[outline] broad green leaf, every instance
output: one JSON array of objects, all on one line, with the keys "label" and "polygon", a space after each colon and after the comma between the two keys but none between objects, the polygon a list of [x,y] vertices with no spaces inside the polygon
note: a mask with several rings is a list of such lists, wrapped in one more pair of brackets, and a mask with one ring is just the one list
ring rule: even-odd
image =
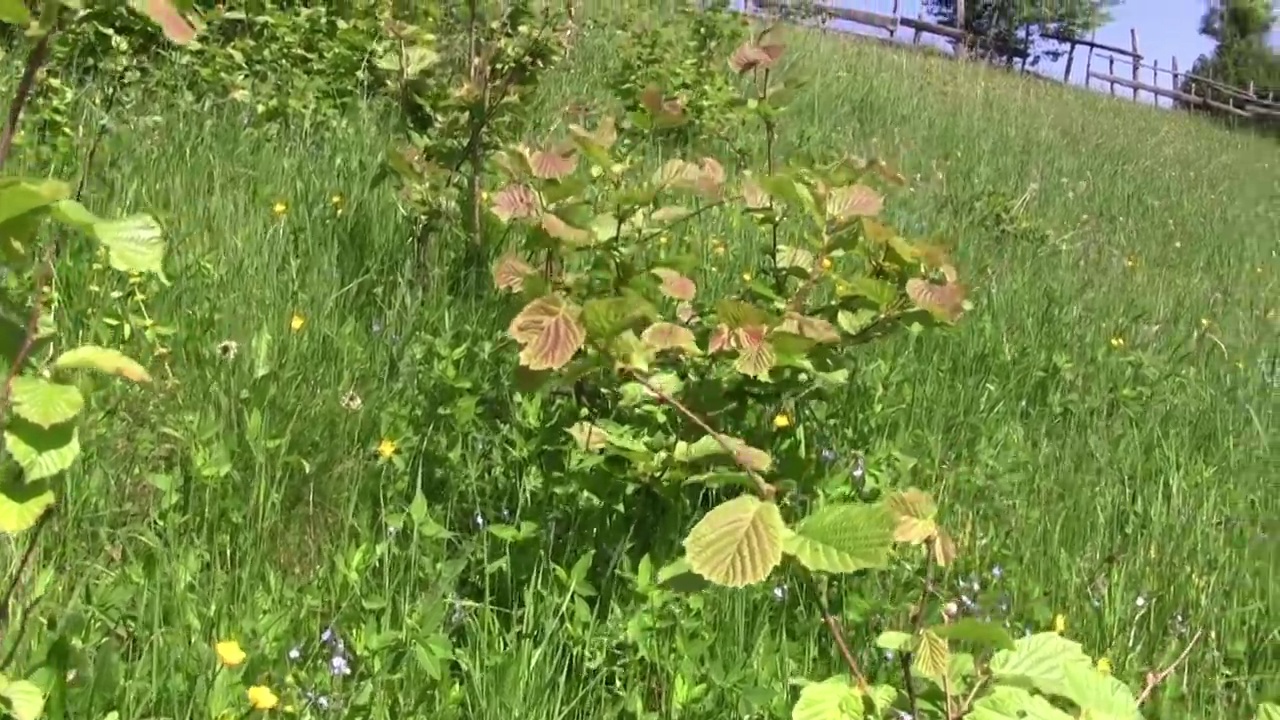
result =
[{"label": "broad green leaf", "polygon": [[0,178],[0,225],[40,208],[45,208],[69,196],[71,191],[67,183],[51,180],[41,180],[14,178]]},{"label": "broad green leaf", "polygon": [[786,528],[776,504],[763,501],[753,495],[742,495],[719,505],[706,514],[694,527],[683,542],[692,571],[717,584],[728,587],[740,587],[763,581],[781,561],[783,538]]},{"label": "broad green leaf", "polygon": [[930,630],[940,637],[952,640],[973,642],[986,647],[990,647],[1001,650],[1016,650],[1016,644],[1010,635],[1001,625],[989,622],[983,622],[973,618],[961,618],[952,623],[933,626]]},{"label": "broad green leaf", "polygon": [[808,684],[801,691],[791,715],[792,720],[860,720],[865,717],[864,697],[860,690],[844,676],[836,676],[823,681]]},{"label": "broad green leaf", "polygon": [[970,720],[1073,720],[1072,716],[1055,707],[1043,697],[1035,695],[1019,687],[1003,685],[996,685],[990,692],[976,701],[971,711],[966,717]]},{"label": "broad green leaf", "polygon": [[0,0],[0,22],[22,27],[29,26],[31,22],[31,16],[24,3],[23,0]]},{"label": "broad green leaf", "polygon": [[54,383],[39,377],[20,376],[13,379],[11,384],[13,409],[18,416],[41,427],[46,428],[70,421],[80,413],[84,405],[84,398],[75,386]]},{"label": "broad green leaf", "polygon": [[894,519],[880,504],[829,504],[801,521],[795,529],[795,533],[787,538],[785,550],[810,570],[820,572],[849,573],[864,569],[884,567],[888,563],[893,541]]},{"label": "broad green leaf", "polygon": [[41,717],[44,707],[44,695],[40,688],[31,682],[24,680],[11,681],[1,675],[2,683],[0,687],[0,697],[4,702],[10,716],[16,720],[36,720]]},{"label": "broad green leaf", "polygon": [[1070,698],[1070,688],[1067,683],[1067,667],[1074,665],[1082,666],[1092,669],[1092,660],[1083,651],[1080,645],[1053,632],[1043,632],[1016,640],[1014,650],[1001,650],[993,656],[989,666],[994,678],[1021,684],[1029,684],[1042,693]]},{"label": "broad green leaf", "polygon": [[53,204],[50,208],[50,214],[55,219],[85,232],[92,232],[94,224],[101,223],[102,219],[90,211],[76,200],[64,199]]},{"label": "broad green leaf", "polygon": [[47,483],[42,481],[22,482],[14,472],[15,477],[0,483],[0,532],[12,535],[22,532],[34,526],[41,516],[56,500]]},{"label": "broad green leaf", "polygon": [[117,220],[101,221],[94,224],[92,230],[95,237],[108,248],[109,262],[114,269],[125,272],[152,273],[164,278],[163,267],[165,248],[162,230],[153,218],[147,215],[137,215]]},{"label": "broad green leaf", "polygon": [[1280,705],[1264,702],[1260,704],[1255,720],[1280,720]]},{"label": "broad green leaf", "polygon": [[921,634],[917,644],[913,651],[913,662],[914,670],[925,677],[937,680],[942,678],[946,674],[949,667],[950,654],[947,641],[930,630],[924,630]]},{"label": "broad green leaf", "polygon": [[54,367],[62,369],[87,369],[120,376],[138,383],[149,382],[151,378],[148,372],[139,363],[117,350],[98,346],[86,345],[64,352],[54,363]]},{"label": "broad green leaf", "polygon": [[69,468],[81,452],[75,425],[67,424],[44,428],[16,416],[9,420],[4,432],[6,449],[23,470],[28,482],[50,477]]},{"label": "broad green leaf", "polygon": [[892,650],[896,652],[912,650],[914,646],[914,636],[906,632],[889,630],[882,632],[875,641],[876,646],[883,649]]},{"label": "broad green leaf", "polygon": [[707,580],[693,572],[687,557],[682,557],[658,570],[656,577],[656,583],[678,593],[692,593],[700,591],[709,586]]},{"label": "broad green leaf", "polygon": [[1070,700],[1096,720],[1132,720],[1139,717],[1139,708],[1135,695],[1127,685],[1116,677],[1100,672],[1093,664],[1073,664],[1066,666],[1064,676],[1065,691],[1062,696]]}]

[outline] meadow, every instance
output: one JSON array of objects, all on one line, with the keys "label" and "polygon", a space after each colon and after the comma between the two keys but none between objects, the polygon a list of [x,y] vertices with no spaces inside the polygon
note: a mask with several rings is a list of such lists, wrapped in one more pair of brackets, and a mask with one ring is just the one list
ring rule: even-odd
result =
[{"label": "meadow", "polygon": [[[69,679],[45,709],[51,717],[169,718],[218,716],[231,701],[212,644],[234,638],[247,654],[242,677],[262,679],[300,716],[394,718],[789,717],[792,677],[838,674],[842,662],[812,609],[812,589],[788,576],[746,589],[685,596],[654,588],[637,564],[642,548],[657,566],[673,560],[696,515],[624,512],[596,488],[565,482],[559,454],[580,411],[570,399],[519,392],[512,378],[516,355],[505,333],[512,309],[483,277],[460,276],[445,237],[423,252],[408,212],[378,174],[398,128],[393,107],[374,100],[334,118],[287,117],[275,126],[248,122],[242,105],[172,96],[120,100],[103,112],[108,87],[86,87],[71,107],[75,149],[44,168],[20,145],[15,162],[29,173],[78,178],[93,147],[83,202],[95,211],[152,212],[168,232],[167,285],[123,278],[90,256],[58,268],[58,319],[73,337],[126,347],[149,367],[156,382],[94,397],[93,424],[111,429],[87,439],[37,553],[39,573],[20,584],[13,603],[45,621],[6,643],[11,660],[59,668]],[[794,30],[780,72],[806,78],[779,131],[780,155],[827,147],[888,157],[910,181],[885,212],[899,228],[946,243],[970,286],[973,307],[955,327],[867,345],[828,422],[784,428],[860,488],[922,487],[935,495],[959,556],[937,583],[958,605],[1005,623],[1016,636],[1056,624],[1128,683],[1170,663],[1199,635],[1184,664],[1159,687],[1147,717],[1243,718],[1280,694],[1280,511],[1273,440],[1280,375],[1280,152],[1274,142],[1187,116],[981,67]],[[537,136],[573,103],[606,104],[618,37],[592,28],[542,80],[528,135]],[[898,664],[871,642],[914,597],[893,578],[848,582],[839,602],[853,651],[871,677],[892,677]],[[762,267],[750,225],[694,220],[668,239],[701,256],[698,285],[731,289]],[[25,546],[20,534],[3,551],[15,569]]]}]

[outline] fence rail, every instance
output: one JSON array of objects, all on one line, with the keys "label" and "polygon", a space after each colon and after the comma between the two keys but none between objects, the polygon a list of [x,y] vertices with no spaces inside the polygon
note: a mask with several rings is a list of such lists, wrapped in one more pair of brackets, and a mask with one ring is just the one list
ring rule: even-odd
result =
[{"label": "fence rail", "polygon": [[[1260,95],[1253,87],[1240,88],[1189,72],[1179,72],[1177,57],[1170,58],[1170,68],[1162,68],[1154,57],[1149,64],[1140,49],[1137,28],[1131,28],[1129,48],[1096,41],[1094,37],[1086,39],[1045,32],[1038,33],[1036,37],[1066,46],[1064,70],[1060,81],[1071,83],[1078,48],[1087,49],[1083,79],[1086,86],[1092,88],[1091,80],[1103,83],[1114,97],[1118,87],[1131,91],[1133,101],[1141,100],[1141,93],[1148,93],[1158,107],[1160,97],[1185,105],[1210,108],[1244,118],[1280,118],[1280,103],[1270,91]],[[1008,61],[1021,60],[1021,70],[1027,70],[1028,52],[988,36],[963,31],[964,0],[956,0],[957,26],[946,25],[925,19],[922,8],[915,18],[901,15],[901,0],[894,0],[891,13],[805,4],[805,8],[816,15],[824,28],[833,20],[844,21],[865,28],[874,28],[888,33],[888,42],[906,44],[898,35],[902,29],[912,30],[910,45],[919,45],[923,35],[936,36],[952,42],[957,57],[962,58],[972,49],[991,53]],[[746,0],[747,6],[759,12],[777,13],[794,7],[786,0]],[[1117,73],[1116,64],[1129,65],[1128,78]],[[1094,69],[1095,58],[1107,63],[1105,72]],[[1208,97],[1208,90],[1226,98],[1226,102]],[[879,40],[886,39],[856,31],[852,34]],[[1162,87],[1159,80],[1165,76],[1170,78],[1169,87]],[[1143,80],[1144,70],[1150,73],[1150,83]]]}]

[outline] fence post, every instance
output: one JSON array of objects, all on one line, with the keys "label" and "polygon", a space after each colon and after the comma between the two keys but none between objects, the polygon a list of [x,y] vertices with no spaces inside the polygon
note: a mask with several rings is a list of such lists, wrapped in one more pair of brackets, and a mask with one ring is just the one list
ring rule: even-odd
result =
[{"label": "fence post", "polygon": [[1173,88],[1175,90],[1181,90],[1181,83],[1179,80],[1179,70],[1176,56],[1171,57],[1171,64]]},{"label": "fence post", "polygon": [[[1159,87],[1159,70],[1158,59],[1153,59],[1152,72],[1153,82],[1153,86]],[[1160,107],[1160,95],[1156,94],[1153,96],[1153,100],[1156,107]]]},{"label": "fence post", "polygon": [[1068,45],[1068,50],[1063,79],[1063,83],[1069,83],[1074,57],[1074,53],[1077,47],[1075,42],[1070,42]]},{"label": "fence post", "polygon": [[[922,30],[917,27],[914,32],[912,42],[913,45],[918,45],[922,35]],[[923,5],[918,11],[917,19],[923,21],[924,19]]]},{"label": "fence post", "polygon": [[[1134,55],[1132,67],[1132,79],[1134,83],[1140,82],[1140,64],[1141,58],[1139,49],[1138,36],[1136,28],[1131,28],[1130,34],[1131,38],[1131,48]],[[1133,100],[1137,101],[1139,97],[1139,91],[1137,87],[1133,87]]]},{"label": "fence post", "polygon": [[891,40],[896,38],[896,34],[898,25],[897,23],[900,13],[900,0],[893,0],[892,9],[894,20],[893,26],[889,30],[889,36]]},{"label": "fence post", "polygon": [[1085,83],[1085,87],[1089,87],[1091,84],[1091,71],[1092,59],[1094,54],[1095,48],[1093,44],[1096,38],[1096,29],[1091,33],[1090,40],[1090,45],[1087,53],[1086,62]]},{"label": "fence post", "polygon": [[[1108,55],[1108,74],[1113,77],[1115,76],[1115,57],[1112,55]],[[1109,89],[1110,95],[1114,97],[1116,92],[1116,86],[1114,81],[1111,80]]]},{"label": "fence post", "polygon": [[965,0],[956,0],[956,27],[962,34],[961,38],[956,45],[956,56],[960,59],[965,59],[967,52],[967,37],[965,34]]}]

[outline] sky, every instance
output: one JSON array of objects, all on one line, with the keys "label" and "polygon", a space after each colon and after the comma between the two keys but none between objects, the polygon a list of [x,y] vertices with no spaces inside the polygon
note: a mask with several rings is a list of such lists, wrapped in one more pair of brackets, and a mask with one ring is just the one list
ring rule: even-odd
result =
[{"label": "sky", "polygon": [[[1156,61],[1161,69],[1169,69],[1175,56],[1180,70],[1187,70],[1201,54],[1212,53],[1214,42],[1200,35],[1197,30],[1209,0],[1125,0],[1122,4],[1111,10],[1112,21],[1097,31],[1096,41],[1124,48],[1130,48],[1130,28],[1136,28],[1140,51],[1144,56],[1143,63],[1149,65]],[[892,12],[893,0],[827,0],[832,6],[872,11],[887,14]],[[1080,48],[1073,63],[1071,82],[1077,84],[1085,83],[1085,49]],[[1061,79],[1065,67],[1065,58],[1056,63],[1043,62],[1037,71]],[[1144,68],[1140,73],[1140,81],[1170,88],[1173,80],[1168,73],[1159,73],[1159,83],[1152,83],[1152,71]],[[900,0],[900,14],[915,18],[922,0]],[[1116,62],[1116,75],[1131,77],[1131,66]],[[1095,56],[1093,70],[1106,73],[1106,63]],[[886,34],[861,26],[853,26],[865,34]],[[1168,98],[1160,98],[1159,103],[1166,106],[1172,104]],[[1103,83],[1093,80],[1091,87],[1106,87]],[[1150,94],[1144,92],[1145,99],[1150,102]],[[841,29],[851,27],[841,23]]]}]

